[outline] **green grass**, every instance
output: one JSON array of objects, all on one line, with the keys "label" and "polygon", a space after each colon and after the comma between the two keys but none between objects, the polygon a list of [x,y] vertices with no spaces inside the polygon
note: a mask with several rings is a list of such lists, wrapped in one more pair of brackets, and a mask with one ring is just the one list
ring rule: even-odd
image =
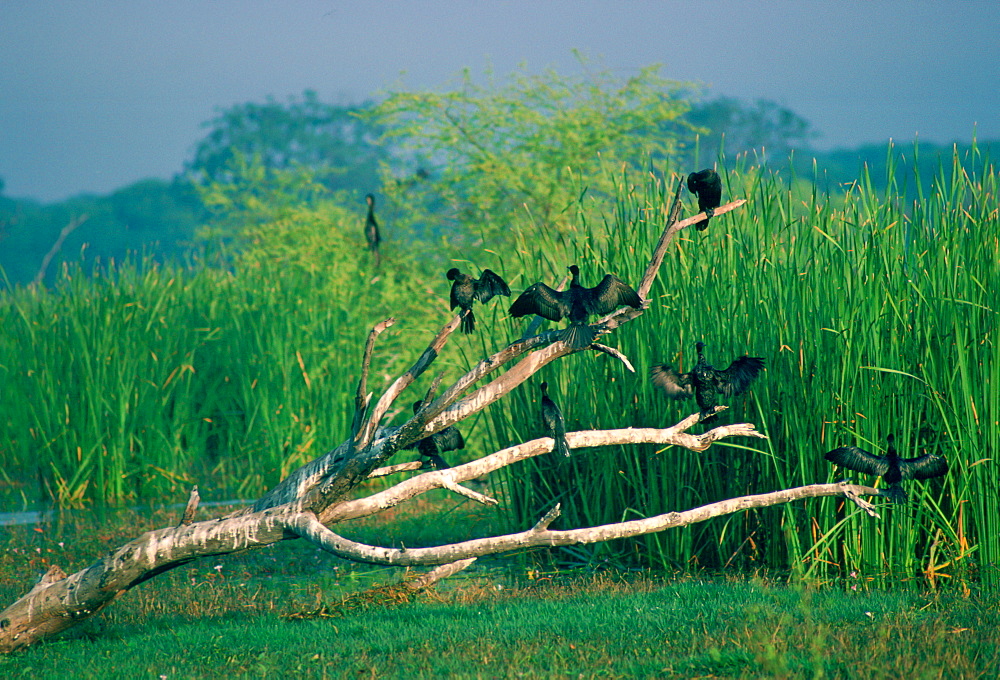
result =
[{"label": "green grass", "polygon": [[[649,677],[806,678],[983,677],[1000,663],[994,635],[1000,620],[996,598],[957,599],[916,594],[797,589],[760,582],[683,580],[664,583],[650,578],[624,584],[606,580],[514,582],[502,573],[480,573],[404,604],[372,607],[330,618],[296,621],[281,617],[325,602],[336,607],[339,597],[322,587],[331,577],[319,577],[306,589],[289,583],[267,584],[240,574],[234,584],[222,577],[214,579],[207,564],[181,593],[191,598],[189,607],[162,613],[152,592],[106,615],[82,635],[36,647],[0,660],[3,677],[107,677],[111,675],[165,677],[304,677]],[[233,603],[228,611],[217,611],[217,600]],[[255,590],[253,600],[237,594]]]},{"label": "green grass", "polygon": [[[103,612],[57,638],[0,659],[0,675],[6,678],[33,677],[286,677],[291,673],[305,677],[653,677],[802,678],[982,677],[1000,662],[994,634],[1000,623],[1000,596],[995,589],[974,587],[963,596],[956,588],[931,592],[909,584],[883,590],[867,578],[845,579],[821,588],[785,585],[774,578],[692,577],[653,572],[575,572],[526,569],[520,560],[485,560],[423,594],[405,598],[385,587],[398,583],[404,570],[350,564],[301,541],[288,541],[259,551],[200,560],[165,573],[130,591]],[[50,563],[74,571],[139,532],[177,522],[178,511],[137,514],[129,511],[64,515],[50,525],[0,528],[0,600],[13,602]],[[342,529],[351,538],[412,546],[467,538],[495,530],[495,512],[445,498],[395,513],[388,521],[363,520]]]}]

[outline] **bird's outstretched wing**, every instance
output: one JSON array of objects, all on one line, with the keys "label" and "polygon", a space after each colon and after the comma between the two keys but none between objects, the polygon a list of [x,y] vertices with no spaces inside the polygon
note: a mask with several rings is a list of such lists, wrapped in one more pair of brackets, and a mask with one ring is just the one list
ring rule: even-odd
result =
[{"label": "bird's outstretched wing", "polygon": [[882,476],[890,469],[884,456],[876,455],[854,446],[849,446],[835,449],[825,454],[826,459],[840,466],[866,474]]},{"label": "bird's outstretched wing", "polygon": [[523,292],[509,308],[509,313],[514,317],[519,317],[531,314],[536,314],[553,321],[559,321],[570,312],[562,298],[563,294],[542,283],[535,283]]},{"label": "bird's outstretched wing", "polygon": [[764,367],[763,358],[744,356],[732,362],[728,368],[723,371],[716,371],[716,376],[718,380],[718,389],[724,396],[738,396],[747,390]]},{"label": "bird's outstretched wing", "polygon": [[948,472],[949,466],[946,459],[941,456],[929,453],[917,457],[900,460],[900,468],[901,474],[904,479],[914,479],[921,480],[945,475]]},{"label": "bird's outstretched wing", "polygon": [[498,275],[490,269],[485,269],[476,286],[476,290],[475,297],[481,302],[488,302],[492,297],[500,295],[510,296],[511,292],[506,282]]},{"label": "bird's outstretched wing", "polygon": [[655,364],[650,371],[650,377],[653,384],[664,391],[667,397],[679,400],[687,399],[693,396],[694,390],[691,379],[689,374],[680,374],[668,364]]},{"label": "bird's outstretched wing", "polygon": [[587,296],[586,301],[588,314],[606,314],[625,304],[637,309],[641,307],[641,299],[636,291],[620,279],[611,274],[607,274],[598,285],[590,289],[591,295]]}]

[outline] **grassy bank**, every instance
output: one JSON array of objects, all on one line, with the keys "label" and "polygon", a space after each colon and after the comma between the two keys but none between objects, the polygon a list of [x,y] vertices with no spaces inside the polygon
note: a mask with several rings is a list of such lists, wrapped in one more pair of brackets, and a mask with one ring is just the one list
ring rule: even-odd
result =
[{"label": "grassy bank", "polygon": [[[1000,662],[994,634],[1000,623],[1000,604],[995,593],[929,594],[910,589],[872,590],[864,579],[824,589],[794,588],[764,580],[671,578],[649,574],[578,576],[529,572],[512,565],[495,564],[441,584],[435,591],[408,598],[379,587],[399,576],[382,569],[353,569],[299,541],[250,555],[200,561],[142,585],[73,635],[0,659],[3,677],[220,677],[386,677],[566,677],[885,678],[902,677],[971,678],[990,674]],[[10,567],[28,565],[36,537],[6,536],[0,592],[5,597],[23,587],[23,571],[15,576]],[[11,553],[11,547],[28,547],[28,553]]]}]

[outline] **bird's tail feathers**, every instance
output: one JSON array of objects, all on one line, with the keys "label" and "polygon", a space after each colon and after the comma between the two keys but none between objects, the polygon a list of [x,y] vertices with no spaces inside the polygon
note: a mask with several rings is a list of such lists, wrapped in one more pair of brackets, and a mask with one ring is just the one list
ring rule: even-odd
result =
[{"label": "bird's tail feathers", "polygon": [[574,349],[581,349],[587,347],[595,341],[596,334],[593,328],[588,325],[580,324],[571,324],[565,330],[563,334],[562,339],[568,346]]},{"label": "bird's tail feathers", "polygon": [[571,455],[571,450],[565,437],[558,435],[554,437],[554,442],[553,453],[557,453],[569,458]]},{"label": "bird's tail feathers", "polygon": [[475,326],[475,319],[473,311],[470,307],[469,309],[464,311],[462,316],[461,327],[462,332],[469,334],[473,333]]},{"label": "bird's tail feathers", "polygon": [[891,484],[882,490],[882,495],[886,496],[891,502],[899,504],[906,502],[908,497],[906,492],[900,484],[896,483],[897,484]]},{"label": "bird's tail feathers", "polygon": [[440,455],[435,454],[423,453],[422,456],[431,464],[434,469],[439,470],[450,469],[450,467]]}]

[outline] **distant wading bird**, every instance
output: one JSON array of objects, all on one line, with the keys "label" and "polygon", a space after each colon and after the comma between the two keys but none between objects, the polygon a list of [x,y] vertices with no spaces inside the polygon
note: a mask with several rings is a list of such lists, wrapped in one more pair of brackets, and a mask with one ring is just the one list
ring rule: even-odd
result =
[{"label": "distant wading bird", "polygon": [[365,224],[364,232],[369,248],[374,255],[376,268],[379,265],[380,260],[379,251],[379,245],[381,240],[378,223],[374,214],[374,207],[375,199],[372,194],[368,194],[365,198],[368,206],[368,211]]},{"label": "distant wading bird", "polygon": [[547,394],[548,385],[547,381],[540,384],[541,396],[541,413],[543,424],[548,435],[554,439],[552,453],[559,453],[566,457],[571,456],[571,450],[566,440],[566,430],[563,416],[559,408]]},{"label": "distant wading bird", "polygon": [[489,269],[485,269],[480,278],[476,279],[469,275],[461,273],[459,269],[453,268],[446,273],[447,278],[453,282],[450,295],[450,309],[458,307],[464,311],[461,328],[464,333],[473,333],[475,326],[475,319],[472,308],[472,303],[476,300],[485,303],[497,295],[510,296],[511,292],[505,281],[498,275]]},{"label": "distant wading bird", "polygon": [[902,480],[913,479],[921,480],[945,475],[949,468],[947,461],[941,456],[929,453],[913,458],[900,458],[895,448],[893,435],[887,435],[886,455],[877,455],[854,446],[838,448],[825,454],[826,459],[840,466],[866,474],[881,476],[887,485],[882,493],[895,503],[902,503],[906,501],[907,495],[901,484]]},{"label": "distant wading bird", "polygon": [[[416,449],[421,456],[429,461],[435,469],[446,469],[450,467],[439,454],[443,452],[462,449],[466,446],[460,431],[456,427],[452,426],[417,441],[405,448]],[[413,410],[416,414],[423,404],[423,400],[418,400],[413,405]]]},{"label": "distant wading bird", "polygon": [[698,361],[689,373],[679,373],[669,365],[657,364],[652,367],[650,375],[652,383],[663,391],[669,398],[683,400],[694,396],[701,410],[700,422],[708,422],[714,419],[713,413],[721,397],[735,397],[747,391],[765,365],[763,359],[746,355],[733,361],[726,370],[718,370],[707,364],[703,352],[705,344],[699,341],[696,345]]},{"label": "distant wading bird", "polygon": [[722,183],[720,176],[714,169],[706,169],[701,171],[689,174],[687,184],[689,191],[698,197],[699,211],[706,213],[706,218],[695,224],[696,228],[700,231],[707,229],[710,219],[714,213],[714,209],[721,205]]},{"label": "distant wading bird", "polygon": [[579,269],[575,264],[568,267],[573,278],[567,291],[557,291],[542,283],[535,283],[523,292],[510,307],[509,312],[514,317],[536,314],[554,322],[568,317],[570,324],[564,332],[562,339],[570,348],[579,349],[589,346],[597,336],[595,330],[587,324],[588,316],[606,314],[626,304],[638,310],[643,303],[637,292],[612,274],[607,274],[599,284],[592,288],[584,287],[578,283]]}]

